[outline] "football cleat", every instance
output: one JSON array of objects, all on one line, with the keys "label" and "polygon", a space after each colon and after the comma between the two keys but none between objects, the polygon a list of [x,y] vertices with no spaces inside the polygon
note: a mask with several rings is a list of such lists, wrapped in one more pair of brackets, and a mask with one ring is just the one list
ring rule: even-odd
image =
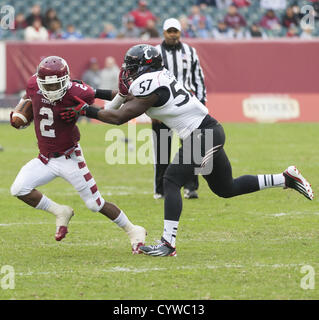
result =
[{"label": "football cleat", "polygon": [[169,244],[162,236],[160,243],[157,245],[142,246],[139,248],[141,252],[147,255],[156,256],[176,256],[176,247],[171,246],[170,242]]},{"label": "football cleat", "polygon": [[56,222],[56,230],[55,239],[56,241],[60,241],[65,237],[68,232],[68,228],[67,227],[70,220],[74,214],[74,212],[72,208],[68,206],[63,206],[63,210],[57,215]]},{"label": "football cleat", "polygon": [[147,234],[146,230],[142,227],[137,225],[135,225],[133,229],[129,232],[128,231],[128,235],[130,239],[132,250],[132,254],[141,254],[140,247],[145,245],[145,239]]},{"label": "football cleat", "polygon": [[64,237],[65,239],[65,237],[68,232],[68,228],[64,226],[59,226],[61,227],[57,227],[57,230],[55,236],[55,240],[57,241],[61,241]]},{"label": "football cleat", "polygon": [[283,173],[283,174],[285,178],[285,187],[294,189],[303,195],[309,200],[313,200],[314,196],[311,186],[307,180],[303,177],[298,169],[294,166],[289,166]]},{"label": "football cleat", "polygon": [[184,198],[187,199],[196,199],[198,198],[198,194],[197,194],[196,190],[194,190],[184,189]]}]

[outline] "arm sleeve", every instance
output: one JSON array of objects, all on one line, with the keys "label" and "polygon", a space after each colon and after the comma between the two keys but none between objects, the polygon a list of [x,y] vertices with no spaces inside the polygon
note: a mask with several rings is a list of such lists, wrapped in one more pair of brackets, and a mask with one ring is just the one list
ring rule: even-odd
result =
[{"label": "arm sleeve", "polygon": [[206,89],[204,81],[204,76],[197,53],[195,48],[193,48],[194,58],[192,68],[192,81],[196,89],[195,94],[197,98],[201,101],[206,101]]}]

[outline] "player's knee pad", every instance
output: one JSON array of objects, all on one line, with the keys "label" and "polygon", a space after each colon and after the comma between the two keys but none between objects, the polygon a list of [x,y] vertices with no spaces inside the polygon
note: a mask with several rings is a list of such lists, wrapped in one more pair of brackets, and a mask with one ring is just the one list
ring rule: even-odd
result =
[{"label": "player's knee pad", "polygon": [[103,198],[93,199],[93,198],[86,201],[85,202],[86,205],[88,209],[94,212],[97,212],[101,210],[104,205],[105,201]]},{"label": "player's knee pad", "polygon": [[25,186],[21,183],[15,181],[12,185],[10,189],[11,195],[14,196],[23,196],[29,194],[32,190],[29,188]]}]

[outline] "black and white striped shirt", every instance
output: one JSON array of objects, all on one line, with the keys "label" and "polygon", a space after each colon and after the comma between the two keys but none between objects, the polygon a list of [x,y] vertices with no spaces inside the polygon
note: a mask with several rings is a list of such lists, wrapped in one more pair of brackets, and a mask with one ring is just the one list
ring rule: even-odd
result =
[{"label": "black and white striped shirt", "polygon": [[192,47],[185,43],[180,42],[179,44],[173,47],[169,46],[163,40],[162,44],[155,46],[160,52],[162,56],[165,67],[174,74],[178,81],[183,82],[186,89],[193,92],[200,101],[205,102],[206,100],[206,90],[204,81],[204,77],[197,54],[196,49]]}]

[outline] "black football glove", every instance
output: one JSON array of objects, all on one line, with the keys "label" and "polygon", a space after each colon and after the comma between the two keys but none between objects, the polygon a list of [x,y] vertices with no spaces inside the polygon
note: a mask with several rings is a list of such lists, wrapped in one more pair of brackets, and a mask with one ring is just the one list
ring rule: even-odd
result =
[{"label": "black football glove", "polygon": [[124,68],[122,66],[119,73],[118,81],[118,85],[119,95],[123,97],[126,97],[128,94],[129,88],[131,83],[130,82],[126,77],[126,72]]},{"label": "black football glove", "polygon": [[86,110],[89,106],[86,102],[76,96],[74,96],[74,99],[79,102],[79,104],[75,106],[64,108],[60,114],[61,119],[62,119],[67,122],[71,122],[76,120],[81,116],[85,116],[86,114]]}]

